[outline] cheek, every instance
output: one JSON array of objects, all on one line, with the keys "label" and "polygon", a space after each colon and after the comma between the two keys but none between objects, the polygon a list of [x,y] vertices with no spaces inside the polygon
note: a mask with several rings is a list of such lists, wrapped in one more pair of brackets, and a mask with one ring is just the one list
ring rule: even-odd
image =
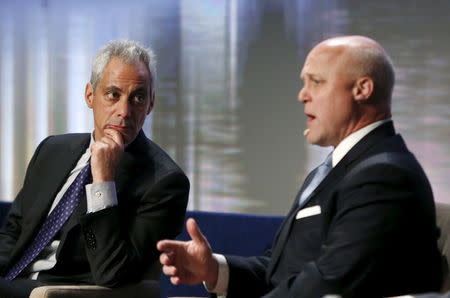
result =
[{"label": "cheek", "polygon": [[108,111],[107,111],[103,109],[101,110],[97,110],[96,113],[97,118],[101,119],[105,119],[108,118]]},{"label": "cheek", "polygon": [[94,119],[97,124],[102,126],[106,124],[111,118],[113,118],[114,113],[111,112],[111,109],[104,107],[96,107],[98,108],[94,109]]},{"label": "cheek", "polygon": [[341,124],[342,116],[343,112],[342,107],[333,95],[329,95],[321,98],[321,100],[316,102],[317,106],[316,105],[318,118],[321,127],[326,131],[331,131]]},{"label": "cheek", "polygon": [[141,125],[143,124],[145,120],[147,115],[145,111],[146,110],[138,110],[140,111],[136,111],[136,112],[133,118],[134,118],[134,120],[137,125]]},{"label": "cheek", "polygon": [[325,123],[329,123],[335,116],[337,112],[336,109],[338,108],[335,103],[333,98],[330,96],[321,96],[317,102],[316,101],[317,114],[318,114],[321,121]]}]

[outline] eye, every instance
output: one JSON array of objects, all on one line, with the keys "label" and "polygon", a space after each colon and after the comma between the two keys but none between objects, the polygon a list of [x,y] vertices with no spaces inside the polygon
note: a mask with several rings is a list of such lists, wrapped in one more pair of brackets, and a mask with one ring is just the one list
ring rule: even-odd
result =
[{"label": "eye", "polygon": [[142,94],[137,94],[133,95],[131,99],[133,103],[137,104],[141,104],[145,103],[146,99],[146,97]]},{"label": "eye", "polygon": [[107,98],[111,100],[115,100],[119,98],[120,96],[120,94],[118,92],[114,91],[109,91],[107,94]]},{"label": "eye", "polygon": [[314,78],[313,78],[310,80],[314,83],[313,84],[317,85],[321,83],[322,81],[318,79]]}]

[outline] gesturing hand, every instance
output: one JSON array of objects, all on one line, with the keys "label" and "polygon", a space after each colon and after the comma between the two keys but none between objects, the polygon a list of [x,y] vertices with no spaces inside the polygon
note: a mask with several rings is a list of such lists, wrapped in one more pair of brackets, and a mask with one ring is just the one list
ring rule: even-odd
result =
[{"label": "gesturing hand", "polygon": [[104,131],[105,135],[99,140],[96,140],[94,144],[91,147],[91,165],[93,181],[94,183],[110,181],[114,181],[115,171],[117,166],[124,151],[124,145],[122,135],[117,131],[113,129],[105,129]]},{"label": "gesturing hand", "polygon": [[218,274],[218,264],[212,253],[210,245],[200,230],[194,219],[188,218],[186,225],[186,229],[192,240],[188,241],[162,240],[157,243],[157,249],[163,252],[160,257],[160,261],[163,266],[163,273],[172,277],[170,279],[173,284],[197,284],[203,281],[214,287],[217,282]]}]

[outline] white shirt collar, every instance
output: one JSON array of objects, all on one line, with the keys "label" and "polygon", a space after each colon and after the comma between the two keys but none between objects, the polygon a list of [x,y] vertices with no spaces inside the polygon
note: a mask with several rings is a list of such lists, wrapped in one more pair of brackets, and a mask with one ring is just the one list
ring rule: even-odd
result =
[{"label": "white shirt collar", "polygon": [[94,132],[94,130],[90,135],[90,141],[89,148],[95,143]]},{"label": "white shirt collar", "polygon": [[95,134],[91,133],[89,146],[87,148],[83,154],[80,158],[78,163],[74,169],[73,170],[73,171],[78,170],[82,168],[87,164],[91,157],[91,151],[90,149],[94,142],[94,135]]},{"label": "white shirt collar", "polygon": [[352,148],[365,136],[373,130],[378,127],[387,122],[391,121],[391,119],[384,119],[386,120],[381,120],[370,124],[362,128],[351,134],[342,140],[334,150],[332,156],[332,165],[334,168]]}]

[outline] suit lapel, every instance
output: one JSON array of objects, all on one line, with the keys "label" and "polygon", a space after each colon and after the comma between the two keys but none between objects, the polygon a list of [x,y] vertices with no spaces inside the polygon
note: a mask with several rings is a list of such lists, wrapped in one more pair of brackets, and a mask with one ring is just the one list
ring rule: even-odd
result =
[{"label": "suit lapel", "polygon": [[45,180],[52,180],[44,185],[53,185],[40,193],[39,197],[36,198],[36,202],[32,210],[45,210],[45,212],[41,212],[41,214],[35,214],[34,218],[38,219],[34,224],[38,224],[40,217],[46,217],[49,209],[58,192],[66,181],[68,176],[82,154],[86,150],[88,142],[87,141],[85,146],[79,146],[79,143],[73,143],[69,145],[69,151],[59,150],[56,152],[52,152],[52,159],[48,161],[49,165],[44,173],[50,173],[43,178]]},{"label": "suit lapel", "polygon": [[271,258],[272,262],[269,263],[268,276],[270,276],[272,272],[275,268],[277,264],[285,243],[287,240],[292,224],[294,220],[295,216],[300,208],[298,202],[301,194],[314,176],[316,170],[314,170],[309,173],[297,194],[295,198],[291,208],[289,212],[283,221],[274,239],[273,244],[273,248]]},{"label": "suit lapel", "polygon": [[348,168],[352,165],[354,161],[359,160],[364,153],[377,144],[380,139],[389,136],[395,135],[395,131],[393,127],[392,120],[378,127],[372,131],[358,142],[330,172],[324,179],[301,205],[300,208],[303,208],[308,202],[312,198],[317,195],[320,191],[328,186],[333,182],[334,183],[341,178],[347,172]]},{"label": "suit lapel", "polygon": [[382,139],[388,136],[393,136],[395,132],[391,121],[380,126],[372,131],[357,143],[344,157],[330,172],[305,201],[299,206],[298,204],[298,200],[301,194],[312,178],[315,171],[313,171],[309,174],[296,197],[292,208],[285,219],[277,236],[268,270],[269,277],[272,275],[274,270],[275,270],[282,252],[289,237],[290,231],[296,215],[309,201],[320,193],[324,189],[331,185],[338,183],[339,180],[343,178],[349,169],[356,160],[360,159],[362,154],[366,152]]},{"label": "suit lapel", "polygon": [[[130,148],[135,148],[135,144],[138,140],[139,134],[135,141],[127,147],[117,167],[116,172],[115,179],[116,193],[119,193],[120,190],[123,189],[123,185],[122,181],[128,177],[130,172],[130,167],[132,167],[134,160],[133,155],[129,153]],[[73,227],[79,223],[80,217],[86,214],[87,210],[87,198],[81,200],[79,204],[75,209],[72,215],[67,222],[64,227],[65,230],[70,231]],[[66,233],[61,240],[63,242],[65,239]],[[119,199],[119,196],[116,197]]]},{"label": "suit lapel", "polygon": [[[116,172],[115,179],[116,193],[118,193],[123,189],[124,185],[123,181],[125,181],[132,171],[131,169],[135,163],[135,159],[132,152],[139,150],[141,143],[145,137],[142,131],[141,131],[136,138],[135,141],[126,148],[124,153],[117,167]],[[80,217],[86,214],[87,210],[87,199],[82,199],[65,225],[64,229],[68,231],[78,224]],[[75,164],[81,155],[86,149],[85,147],[75,161]],[[63,234],[63,238],[61,239],[62,243],[65,239],[66,234]],[[73,168],[74,164],[69,170]],[[116,197],[119,199],[119,196]]]},{"label": "suit lapel", "polygon": [[[300,206],[298,203],[299,198],[304,189],[309,183],[315,173],[315,170],[309,174],[297,195],[294,201],[293,206],[286,219],[284,220],[279,233],[278,238],[274,244],[274,249],[272,255],[272,261],[269,266],[269,277],[275,269],[277,265],[285,244],[289,237],[290,232],[296,216],[300,209],[302,209],[308,201],[310,201],[318,192],[317,187],[311,194]],[[338,168],[333,168],[326,178],[322,181],[321,185],[325,186],[342,176],[342,170]]]},{"label": "suit lapel", "polygon": [[[139,170],[140,165],[144,162],[141,158],[143,152],[147,151],[146,146],[147,139],[145,135],[142,130],[141,130],[134,141],[126,148],[124,154],[119,163],[117,167],[115,178],[116,190],[117,194],[122,192],[126,190],[127,185],[129,185],[128,181],[135,176],[130,173],[134,173]],[[118,195],[118,201],[120,196]]]},{"label": "suit lapel", "polygon": [[268,274],[267,277],[269,279],[276,267],[278,263],[279,258],[283,250],[285,243],[287,240],[292,224],[294,220],[295,216],[299,209],[298,200],[296,199],[290,211],[286,217],[283,221],[273,243],[273,249],[271,255],[271,261],[267,270]]},{"label": "suit lapel", "polygon": [[116,190],[117,194],[123,191],[126,186],[126,180],[131,178],[130,172],[131,174],[134,171],[138,170],[135,166],[136,164],[134,156],[129,152],[125,152],[117,168],[115,176],[115,180]]},{"label": "suit lapel", "polygon": [[324,188],[328,186],[330,183],[334,182],[342,176],[344,168],[344,167],[337,166],[332,169],[331,170],[328,174],[321,182],[311,193],[304,201],[300,204],[299,209],[301,209],[314,197]]},{"label": "suit lapel", "polygon": [[65,149],[63,146],[50,146],[47,148],[45,143],[41,151],[46,155],[39,165],[39,171],[43,173],[41,177],[40,189],[35,191],[35,195],[34,204],[29,207],[31,211],[26,219],[22,230],[23,234],[21,237],[22,243],[16,244],[17,252],[24,243],[29,241],[41,226],[43,221],[47,216],[50,208],[58,192],[66,181],[68,176],[82,154],[86,149],[89,143],[89,133],[69,143]]}]

